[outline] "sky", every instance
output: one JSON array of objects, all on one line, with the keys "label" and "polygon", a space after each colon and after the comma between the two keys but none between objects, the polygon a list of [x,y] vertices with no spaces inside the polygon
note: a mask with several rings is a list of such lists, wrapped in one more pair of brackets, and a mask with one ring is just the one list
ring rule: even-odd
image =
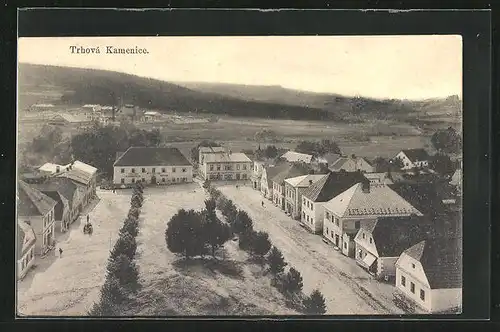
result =
[{"label": "sky", "polygon": [[[316,92],[333,93],[349,96],[361,96],[374,98],[417,99],[446,97],[452,95],[462,96],[462,36],[450,35],[428,35],[424,36],[282,36],[224,37],[79,37],[19,38],[18,43],[18,61],[26,63],[101,69],[122,72],[139,76],[174,82],[216,82],[255,85],[280,85],[286,88]],[[106,46],[131,48],[136,47],[148,49],[149,54],[105,54]],[[101,54],[73,54],[69,46],[99,47]]]}]

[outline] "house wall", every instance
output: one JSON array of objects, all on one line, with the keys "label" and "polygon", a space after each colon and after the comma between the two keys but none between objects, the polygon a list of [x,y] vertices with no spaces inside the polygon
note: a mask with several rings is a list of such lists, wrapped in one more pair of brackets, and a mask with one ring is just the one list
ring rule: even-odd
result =
[{"label": "house wall", "polygon": [[288,206],[290,206],[290,211],[292,218],[296,218],[300,217],[300,210],[298,207],[299,203],[298,199],[299,200],[298,188],[296,188],[289,184],[285,182],[285,203],[286,211],[288,211]]},{"label": "house wall", "polygon": [[436,289],[431,291],[432,297],[432,302],[431,311],[436,312],[448,310],[453,308],[462,306],[462,288],[454,288],[452,289]]},{"label": "house wall", "polygon": [[113,184],[129,184],[137,182],[143,182],[150,185],[154,176],[156,182],[160,184],[165,184],[187,182],[193,182],[193,166],[189,165],[183,166],[144,166],[124,167],[118,166],[114,167]]},{"label": "house wall", "polygon": [[36,240],[34,248],[36,255],[41,255],[47,246],[51,245],[51,240],[54,240],[55,229],[54,210],[53,208],[44,216],[31,216],[27,217],[23,216],[19,216],[18,219],[21,221],[27,222],[32,228],[35,234]]},{"label": "house wall", "polygon": [[18,279],[22,279],[27,273],[32,266],[35,260],[35,245],[32,245],[30,249],[17,261],[17,275]]},{"label": "house wall", "polygon": [[396,268],[395,264],[399,257],[382,257],[378,259],[379,263],[378,266],[377,275],[380,277],[394,277],[396,274]]},{"label": "house wall", "polygon": [[264,170],[263,169],[261,180],[260,190],[263,196],[271,200],[273,199],[272,187],[269,187],[268,181],[267,178],[267,172]]},{"label": "house wall", "polygon": [[246,180],[251,178],[252,168],[252,162],[213,162],[207,163],[205,162],[202,167],[202,172],[205,179],[212,180]]},{"label": "house wall", "polygon": [[[409,299],[425,310],[430,312],[432,309],[432,303],[433,299],[428,281],[420,262],[403,253],[396,262],[395,266],[396,268],[396,275],[395,284],[397,289]],[[423,301],[420,297],[420,293],[421,289],[425,294]],[[415,284],[413,293],[411,290],[411,283]],[[404,279],[404,285],[403,282],[403,277]]]},{"label": "house wall", "polygon": [[285,209],[285,202],[284,189],[284,185],[282,185],[273,181],[273,188],[272,192],[273,198],[273,202],[276,204],[283,210]]},{"label": "house wall", "polygon": [[335,245],[342,249],[343,254],[350,257],[354,257],[355,247],[354,239],[356,234],[360,227],[361,221],[370,219],[364,218],[341,218],[325,207],[324,222],[324,236]]},{"label": "house wall", "polygon": [[301,217],[301,221],[308,229],[314,233],[321,233],[323,230],[323,220],[324,208],[322,202],[313,202],[309,199],[305,197],[302,197]]}]

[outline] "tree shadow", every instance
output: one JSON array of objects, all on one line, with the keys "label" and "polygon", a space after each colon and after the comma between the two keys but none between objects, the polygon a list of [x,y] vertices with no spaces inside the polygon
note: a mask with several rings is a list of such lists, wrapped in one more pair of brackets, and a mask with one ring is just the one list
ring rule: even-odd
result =
[{"label": "tree shadow", "polygon": [[201,272],[212,277],[216,276],[217,273],[236,279],[242,280],[244,279],[243,270],[241,263],[233,260],[222,260],[205,257],[205,258],[198,257],[194,258],[188,259],[183,258],[177,260],[172,264],[177,271],[183,273],[187,273],[191,274]]}]

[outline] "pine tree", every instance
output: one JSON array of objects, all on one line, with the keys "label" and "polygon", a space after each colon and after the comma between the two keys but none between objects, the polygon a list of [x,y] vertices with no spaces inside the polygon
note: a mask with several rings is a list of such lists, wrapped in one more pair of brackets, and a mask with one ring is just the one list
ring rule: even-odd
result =
[{"label": "pine tree", "polygon": [[201,214],[193,210],[187,211],[181,208],[177,214],[172,217],[168,224],[165,234],[165,238],[167,247],[171,252],[184,254],[185,258],[188,259],[194,256],[204,254],[206,249],[205,236],[203,232],[202,218]]},{"label": "pine tree", "polygon": [[253,230],[253,222],[247,213],[243,210],[238,210],[234,220],[232,223],[232,228],[234,232],[235,233],[241,235],[241,234],[249,232]]},{"label": "pine tree", "polygon": [[215,259],[215,251],[230,239],[232,235],[230,227],[226,224],[222,223],[218,218],[216,214],[216,203],[214,199],[209,199],[205,201],[205,209],[202,213],[203,219],[203,234],[205,235],[205,239],[206,243],[210,246],[212,255]]},{"label": "pine tree", "polygon": [[281,273],[283,273],[284,269],[287,264],[284,260],[284,258],[280,250],[273,246],[266,259],[269,266],[269,270],[275,275],[277,275]]},{"label": "pine tree", "polygon": [[269,239],[269,235],[267,233],[258,231],[260,232],[252,232],[251,241],[252,253],[261,258],[267,254],[270,250],[272,246],[272,245]]},{"label": "pine tree", "polygon": [[310,314],[318,314],[322,315],[322,314],[326,313],[326,307],[325,300],[323,296],[319,291],[320,290],[314,290],[311,294],[310,296],[306,297],[303,301],[305,313]]},{"label": "pine tree", "polygon": [[116,278],[119,282],[120,286],[132,290],[136,290],[139,285],[139,273],[137,265],[130,258],[123,254],[122,254],[113,259],[108,260],[107,275],[110,277]]},{"label": "pine tree", "polygon": [[114,259],[121,254],[125,255],[131,259],[133,259],[136,253],[137,246],[136,239],[132,235],[127,232],[123,232],[125,233],[121,233],[110,254],[110,259]]},{"label": "pine tree", "polygon": [[288,272],[284,277],[283,280],[283,287],[285,291],[292,293],[297,293],[301,291],[302,291],[303,285],[303,279],[299,271],[298,271],[292,267],[291,266]]}]

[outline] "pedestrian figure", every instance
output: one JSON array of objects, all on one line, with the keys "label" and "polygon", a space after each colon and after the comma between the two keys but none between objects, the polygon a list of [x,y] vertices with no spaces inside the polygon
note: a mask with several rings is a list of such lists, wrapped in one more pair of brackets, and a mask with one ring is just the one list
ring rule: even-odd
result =
[{"label": "pedestrian figure", "polygon": [[59,248],[59,254],[61,258],[62,256],[63,251],[62,248]]},{"label": "pedestrian figure", "polygon": [[264,202],[262,200],[261,203],[262,207],[264,207]]},{"label": "pedestrian figure", "polygon": [[114,188],[113,191],[114,195],[116,192]]},{"label": "pedestrian figure", "polygon": [[89,223],[89,215],[87,215],[87,223]]}]

